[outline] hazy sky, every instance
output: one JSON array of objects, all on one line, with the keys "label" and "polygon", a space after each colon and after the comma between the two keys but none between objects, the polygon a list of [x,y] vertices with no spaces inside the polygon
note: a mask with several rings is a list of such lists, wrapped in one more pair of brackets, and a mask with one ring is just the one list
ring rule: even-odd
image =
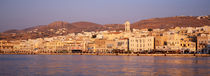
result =
[{"label": "hazy sky", "polygon": [[115,23],[120,24],[124,23],[124,21],[128,20],[132,22],[139,21],[139,20],[151,18],[156,17],[180,16],[188,16],[209,15],[210,13],[210,0],[0,0],[0,32],[10,29],[22,29],[28,27],[40,25],[45,25],[50,23],[54,21],[64,21],[68,22],[87,21],[96,23],[101,24],[111,24]]}]

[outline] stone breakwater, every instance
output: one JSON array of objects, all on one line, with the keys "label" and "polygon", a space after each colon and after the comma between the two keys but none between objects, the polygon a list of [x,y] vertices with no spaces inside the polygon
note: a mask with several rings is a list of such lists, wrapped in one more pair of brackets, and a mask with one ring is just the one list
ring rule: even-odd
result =
[{"label": "stone breakwater", "polygon": [[191,56],[206,57],[210,57],[210,54],[129,54],[115,53],[0,53],[1,55],[4,54],[11,54],[26,55],[90,55],[105,56]]}]

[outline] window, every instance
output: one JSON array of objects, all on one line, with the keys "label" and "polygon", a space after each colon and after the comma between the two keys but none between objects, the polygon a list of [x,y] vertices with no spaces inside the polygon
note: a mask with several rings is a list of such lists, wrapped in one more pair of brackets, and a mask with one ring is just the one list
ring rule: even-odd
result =
[{"label": "window", "polygon": [[164,41],[164,45],[167,45],[167,42]]},{"label": "window", "polygon": [[117,42],[119,43],[116,45],[121,46],[123,45],[123,42]]}]

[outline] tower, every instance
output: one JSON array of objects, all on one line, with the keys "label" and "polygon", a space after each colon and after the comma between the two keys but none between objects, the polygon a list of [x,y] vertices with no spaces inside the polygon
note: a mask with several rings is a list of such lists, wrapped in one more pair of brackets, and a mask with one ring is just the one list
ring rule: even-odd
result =
[{"label": "tower", "polygon": [[130,23],[131,22],[127,21],[124,23],[125,27],[125,32],[131,32],[130,29]]}]

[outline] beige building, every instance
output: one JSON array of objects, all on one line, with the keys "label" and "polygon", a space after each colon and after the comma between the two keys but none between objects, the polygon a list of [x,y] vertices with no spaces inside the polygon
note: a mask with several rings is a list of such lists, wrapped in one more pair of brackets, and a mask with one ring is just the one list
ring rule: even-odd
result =
[{"label": "beige building", "polygon": [[100,39],[96,39],[94,42],[94,48],[93,46],[94,52],[110,52],[114,49],[116,48],[116,42],[113,40]]},{"label": "beige building", "polygon": [[144,50],[153,50],[154,48],[154,37],[130,37],[129,40],[129,50],[133,52],[138,52]]},{"label": "beige building", "polygon": [[187,38],[185,37],[188,37],[183,35],[177,34],[169,34],[171,35],[166,35],[167,39],[167,47],[171,49],[169,50],[174,50],[175,51],[180,50],[182,46],[180,45],[181,41],[180,43],[181,39]]},{"label": "beige building", "polygon": [[47,42],[49,41],[45,42],[45,49],[43,49],[47,52],[53,52],[61,50],[63,50],[63,46],[64,46],[63,42],[62,42],[58,40],[54,40],[54,41]]},{"label": "beige building", "polygon": [[4,40],[0,40],[0,51],[8,52],[9,51],[13,51],[13,47],[14,49],[13,44],[13,43],[9,41]]},{"label": "beige building", "polygon": [[160,50],[165,50],[169,49],[167,46],[167,37],[165,36],[155,36],[155,49]]},{"label": "beige building", "polygon": [[106,52],[106,46],[105,41],[107,40],[103,39],[96,39],[94,42],[94,49],[93,47],[94,51],[92,52]]},{"label": "beige building", "polygon": [[116,48],[116,42],[113,40],[106,40],[105,42],[106,48],[106,52],[112,52],[112,50]]},{"label": "beige building", "polygon": [[116,49],[127,51],[129,50],[128,45],[129,47],[128,40],[130,39],[125,38],[124,39],[120,39],[116,40]]},{"label": "beige building", "polygon": [[194,43],[192,38],[184,38],[180,40],[181,50],[189,50],[191,52],[195,52],[196,50],[196,43],[195,41]]},{"label": "beige building", "polygon": [[210,43],[210,38],[207,36],[198,36],[197,39],[197,51],[199,52],[206,53],[210,53],[210,49],[208,47]]},{"label": "beige building", "polygon": [[103,35],[103,39],[109,40],[113,40],[122,38],[124,34],[120,32],[110,32],[108,33],[104,33]]},{"label": "beige building", "polygon": [[87,44],[87,51],[90,52],[95,52],[95,43],[94,42],[90,42],[88,43]]}]

